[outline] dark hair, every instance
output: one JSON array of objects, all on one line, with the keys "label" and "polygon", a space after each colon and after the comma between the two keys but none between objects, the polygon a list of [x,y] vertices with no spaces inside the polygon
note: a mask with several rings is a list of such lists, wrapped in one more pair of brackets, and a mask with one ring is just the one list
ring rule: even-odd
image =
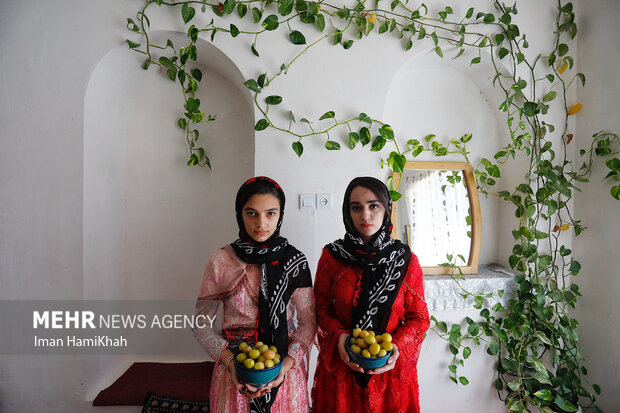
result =
[{"label": "dark hair", "polygon": [[378,198],[378,199],[385,209],[385,214],[383,224],[389,227],[391,223],[391,196],[387,187],[383,182],[373,177],[355,177],[350,183],[345,191],[343,203],[343,216],[347,230],[355,230],[355,227],[351,219],[350,212],[350,199],[351,193],[356,187],[361,186],[371,190]]},{"label": "dark hair", "polygon": [[245,182],[239,190],[236,197],[235,204],[235,209],[238,215],[240,214],[243,207],[251,196],[258,194],[270,194],[278,198],[280,205],[280,216],[283,216],[285,201],[285,196],[283,191],[276,181],[266,177],[254,177]]}]

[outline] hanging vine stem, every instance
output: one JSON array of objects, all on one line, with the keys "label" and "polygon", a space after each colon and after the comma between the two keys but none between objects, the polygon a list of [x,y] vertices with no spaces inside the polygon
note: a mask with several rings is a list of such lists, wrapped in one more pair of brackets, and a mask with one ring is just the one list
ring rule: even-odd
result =
[{"label": "hanging vine stem", "polygon": [[[513,21],[518,9],[494,0],[492,11],[477,11],[470,7],[460,20],[450,5],[432,14],[423,3],[415,7],[393,0],[389,7],[366,7],[366,2],[352,0],[351,6],[303,0],[253,1],[226,0],[222,2],[147,0],[135,18],[127,20],[127,29],[143,37],[145,46],[127,39],[128,46],[146,57],[143,68],[153,65],[165,70],[168,77],[180,85],[184,101],[184,116],[176,121],[184,132],[189,151],[188,165],[211,166],[204,147],[199,146],[199,135],[196,125],[213,121],[216,116],[203,114],[195,94],[203,72],[188,66],[197,59],[198,34],[209,36],[212,41],[218,33],[251,37],[250,51],[258,57],[257,40],[268,31],[286,30],[293,47],[304,47],[270,76],[265,72],[243,84],[254,93],[254,102],[262,118],[257,121],[255,130],[274,129],[293,137],[292,148],[299,157],[303,152],[303,140],[324,135],[327,150],[341,150],[340,143],[330,136],[345,129],[349,148],[353,149],[359,144],[376,152],[388,153],[380,162],[401,175],[408,157],[415,158],[424,152],[440,157],[458,153],[471,165],[467,145],[473,135],[467,134],[447,142],[433,134],[417,139],[410,139],[401,147],[390,125],[364,113],[339,121],[334,110],[325,110],[317,125],[290,112],[286,126],[278,124],[270,109],[283,103],[283,97],[264,93],[281,77],[302,61],[305,53],[322,42],[329,42],[345,50],[372,33],[400,42],[406,52],[417,42],[431,42],[436,54],[443,58],[445,47],[456,48],[458,59],[467,49],[478,52],[469,65],[475,65],[488,57],[493,68],[493,83],[504,95],[498,110],[504,112],[508,133],[507,144],[492,156],[480,160],[473,168],[480,193],[498,197],[513,206],[517,224],[512,233],[516,242],[508,261],[515,274],[517,289],[506,308],[499,302],[491,309],[483,308],[484,299],[490,297],[466,291],[460,283],[460,269],[449,257],[447,265],[453,268],[453,277],[466,297],[474,297],[475,307],[480,309],[480,321],[465,318],[466,333],[460,324],[449,325],[434,318],[432,330],[448,341],[453,360],[449,365],[450,379],[465,386],[470,381],[457,370],[471,354],[470,340],[474,345],[485,344],[487,353],[497,358],[497,379],[495,383],[499,397],[506,402],[509,411],[526,412],[533,406],[545,413],[553,411],[575,412],[578,406],[593,407],[600,387],[585,381],[586,371],[577,348],[576,322],[566,310],[575,307],[580,288],[572,281],[582,268],[559,235],[572,229],[577,237],[585,228],[571,213],[571,201],[575,187],[588,183],[596,160],[605,158],[608,173],[604,180],[618,180],[620,173],[620,140],[616,134],[604,131],[595,133],[588,149],[578,152],[585,161],[577,170],[571,158],[573,135],[569,133],[569,118],[581,110],[581,103],[570,104],[567,93],[570,88],[585,84],[585,75],[578,73],[566,78],[564,72],[573,69],[573,60],[564,39],[573,39],[577,33],[572,3],[557,0],[557,16],[552,27],[553,45],[549,52],[528,58],[525,51],[529,48],[526,36]],[[169,39],[165,46],[150,43],[147,10],[150,6],[167,7],[179,11],[190,42],[177,50]],[[494,190],[507,166],[522,152],[527,156],[529,167],[520,183],[513,188]],[[231,19],[235,9],[239,18],[257,29],[241,30],[232,22],[224,27],[213,20],[200,28],[191,23],[196,13],[195,5],[206,15]],[[552,104],[563,112],[558,129],[543,119]],[[322,34],[309,44],[301,31],[302,27],[311,27]],[[400,178],[395,188],[390,177],[388,184],[394,201],[399,198]],[[612,196],[620,200],[620,184],[609,189]],[[544,365],[541,361],[542,355],[549,355],[550,361]],[[154,56],[155,49],[163,56]],[[491,297],[504,295],[499,291]]]}]

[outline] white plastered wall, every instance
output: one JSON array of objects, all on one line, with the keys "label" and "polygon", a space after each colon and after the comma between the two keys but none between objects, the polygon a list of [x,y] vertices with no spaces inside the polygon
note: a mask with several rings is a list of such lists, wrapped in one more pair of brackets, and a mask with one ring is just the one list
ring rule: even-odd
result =
[{"label": "white plastered wall", "polygon": [[[576,210],[588,229],[574,240],[576,258],[583,265],[577,280],[583,294],[574,315],[580,322],[579,330],[581,351],[585,358],[589,373],[587,381],[601,385],[600,407],[603,411],[611,412],[620,410],[620,394],[617,390],[620,379],[620,320],[618,316],[620,312],[620,283],[617,254],[620,243],[620,202],[611,198],[609,191],[612,185],[619,184],[609,180],[600,182],[609,171],[600,160],[593,169],[591,182],[583,192],[576,193],[575,200]],[[580,5],[578,22],[579,28],[578,41],[577,70],[587,75],[586,87],[579,90],[578,95],[584,106],[578,115],[575,139],[580,147],[589,148],[593,133],[603,130],[620,133],[620,120],[617,114],[620,91],[620,81],[617,75],[620,64],[620,44],[616,41],[620,36],[620,5],[616,2],[596,0]]]}]

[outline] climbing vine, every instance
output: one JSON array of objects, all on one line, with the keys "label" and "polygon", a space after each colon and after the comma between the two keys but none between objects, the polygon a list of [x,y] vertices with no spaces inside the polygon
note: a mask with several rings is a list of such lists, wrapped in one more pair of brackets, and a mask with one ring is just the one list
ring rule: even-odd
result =
[{"label": "climbing vine", "polygon": [[[459,15],[452,6],[428,7],[423,3],[395,0],[389,2],[352,1],[346,5],[323,1],[289,0],[164,1],[147,0],[134,18],[127,18],[127,28],[141,37],[127,40],[128,47],[144,56],[143,68],[160,67],[170,80],[179,84],[183,98],[183,116],[175,121],[183,133],[188,152],[188,165],[212,166],[197,125],[215,121],[215,114],[205,114],[196,93],[203,75],[196,66],[198,37],[214,40],[218,35],[240,38],[254,56],[260,57],[261,34],[283,30],[296,52],[285,63],[243,83],[251,92],[260,117],[253,128],[258,132],[272,128],[292,137],[291,148],[300,157],[307,139],[323,139],[326,150],[342,150],[339,137],[344,137],[350,150],[359,145],[384,154],[380,164],[402,174],[406,160],[427,151],[437,157],[458,154],[471,164],[466,144],[474,138],[470,133],[446,142],[432,134],[417,139],[399,140],[391,126],[366,113],[341,117],[330,107],[317,120],[311,120],[286,107],[286,97],[268,93],[269,87],[301,61],[307,50],[326,41],[343,50],[363,46],[363,40],[370,35],[383,36],[386,42],[400,42],[405,53],[419,43],[432,48],[438,57],[467,58],[472,66],[487,58],[493,68],[492,84],[502,92],[503,100],[497,103],[509,131],[503,148],[472,165],[480,192],[487,196],[496,196],[513,206],[517,225],[512,232],[515,242],[509,262],[516,275],[517,289],[505,307],[498,303],[491,309],[482,308],[485,297],[462,290],[464,296],[473,296],[480,313],[480,321],[468,318],[461,324],[448,325],[433,318],[433,330],[448,341],[453,358],[449,366],[451,380],[464,385],[470,381],[457,370],[472,353],[471,345],[484,345],[488,354],[497,358],[496,390],[510,411],[527,412],[534,406],[544,412],[560,411],[573,412],[580,407],[594,407],[599,386],[587,382],[575,331],[578,323],[569,312],[581,294],[574,278],[582,269],[561,234],[571,230],[577,237],[586,227],[572,214],[573,192],[589,181],[595,161],[605,159],[611,196],[620,201],[620,138],[612,132],[596,132],[575,161],[574,142],[581,142],[569,128],[569,118],[578,114],[583,105],[569,100],[569,89],[586,86],[586,75],[575,72],[569,45],[578,33],[572,3],[558,0],[556,21],[548,30],[554,41],[549,51],[537,54],[530,52],[527,37],[516,24],[517,2],[511,6],[498,1],[489,2],[488,11],[469,8]],[[181,18],[189,40],[183,46],[153,43],[149,36],[151,25],[148,15],[152,7],[166,7]],[[499,189],[503,172],[520,153],[528,159],[529,167],[518,186]],[[463,277],[454,259],[447,257],[456,282]],[[551,124],[547,115],[552,107],[564,115]],[[401,196],[391,179],[387,182],[395,201]],[[272,112],[288,114],[288,121],[279,124]]]}]

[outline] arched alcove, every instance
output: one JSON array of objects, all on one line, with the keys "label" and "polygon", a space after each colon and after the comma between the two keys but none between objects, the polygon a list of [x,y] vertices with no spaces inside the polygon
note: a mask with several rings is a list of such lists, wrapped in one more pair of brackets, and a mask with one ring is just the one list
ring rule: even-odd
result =
[{"label": "arched alcove", "polygon": [[[109,52],[94,69],[85,95],[84,168],[84,299],[191,299],[195,297],[206,261],[211,253],[235,237],[237,231],[233,208],[235,192],[242,181],[254,173],[254,114],[250,95],[242,83],[243,77],[235,64],[213,45],[199,39],[198,65],[204,75],[197,96],[205,113],[216,115],[216,121],[200,125],[200,140],[206,148],[214,169],[186,166],[188,153],[183,131],[176,124],[177,118],[183,116],[182,97],[178,84],[170,81],[163,71],[152,67],[145,73],[140,67],[140,56],[121,45]],[[152,34],[153,41],[165,44],[168,38],[181,45],[185,34],[172,32],[157,32]]]},{"label": "arched alcove", "polygon": [[[177,119],[183,115],[183,99],[178,84],[170,81],[163,70],[152,67],[145,73],[140,67],[142,58],[123,44],[113,49],[104,56],[94,69],[85,94],[84,107],[84,196],[83,295],[85,300],[185,300],[190,312],[198,292],[204,268],[210,254],[236,237],[237,225],[234,216],[234,199],[238,186],[254,173],[254,115],[251,97],[243,84],[243,76],[234,63],[213,45],[199,39],[197,67],[203,71],[203,78],[197,96],[205,113],[215,115],[217,121],[199,125],[200,141],[207,150],[214,169],[187,166],[188,152],[183,131],[177,127]],[[136,360],[154,360],[153,356],[102,356],[84,360],[82,367],[86,398],[90,400]],[[190,329],[178,332],[178,347],[181,354],[171,354],[155,359],[175,361],[206,358]],[[186,34],[162,31],[151,34],[152,41],[164,44],[169,37],[175,44],[184,44]]]},{"label": "arched alcove", "polygon": [[[470,59],[465,56],[457,60],[440,59],[432,52],[415,55],[404,64],[394,76],[387,91],[384,108],[384,120],[390,124],[401,139],[401,150],[405,150],[407,140],[414,139],[421,141],[427,134],[436,134],[439,141],[445,145],[452,139],[457,139],[469,132],[474,137],[467,145],[471,152],[470,161],[474,163],[480,160],[480,154],[493,154],[508,142],[503,140],[507,133],[502,111],[498,112],[497,107],[503,99],[501,92],[493,87],[490,76],[494,72],[488,55],[479,65],[469,66]],[[481,263],[496,262],[497,252],[500,209],[498,200],[481,198],[483,213]],[[461,162],[465,159],[459,155],[450,155],[444,158],[437,158],[429,153],[423,153],[415,160],[436,160]]]}]

